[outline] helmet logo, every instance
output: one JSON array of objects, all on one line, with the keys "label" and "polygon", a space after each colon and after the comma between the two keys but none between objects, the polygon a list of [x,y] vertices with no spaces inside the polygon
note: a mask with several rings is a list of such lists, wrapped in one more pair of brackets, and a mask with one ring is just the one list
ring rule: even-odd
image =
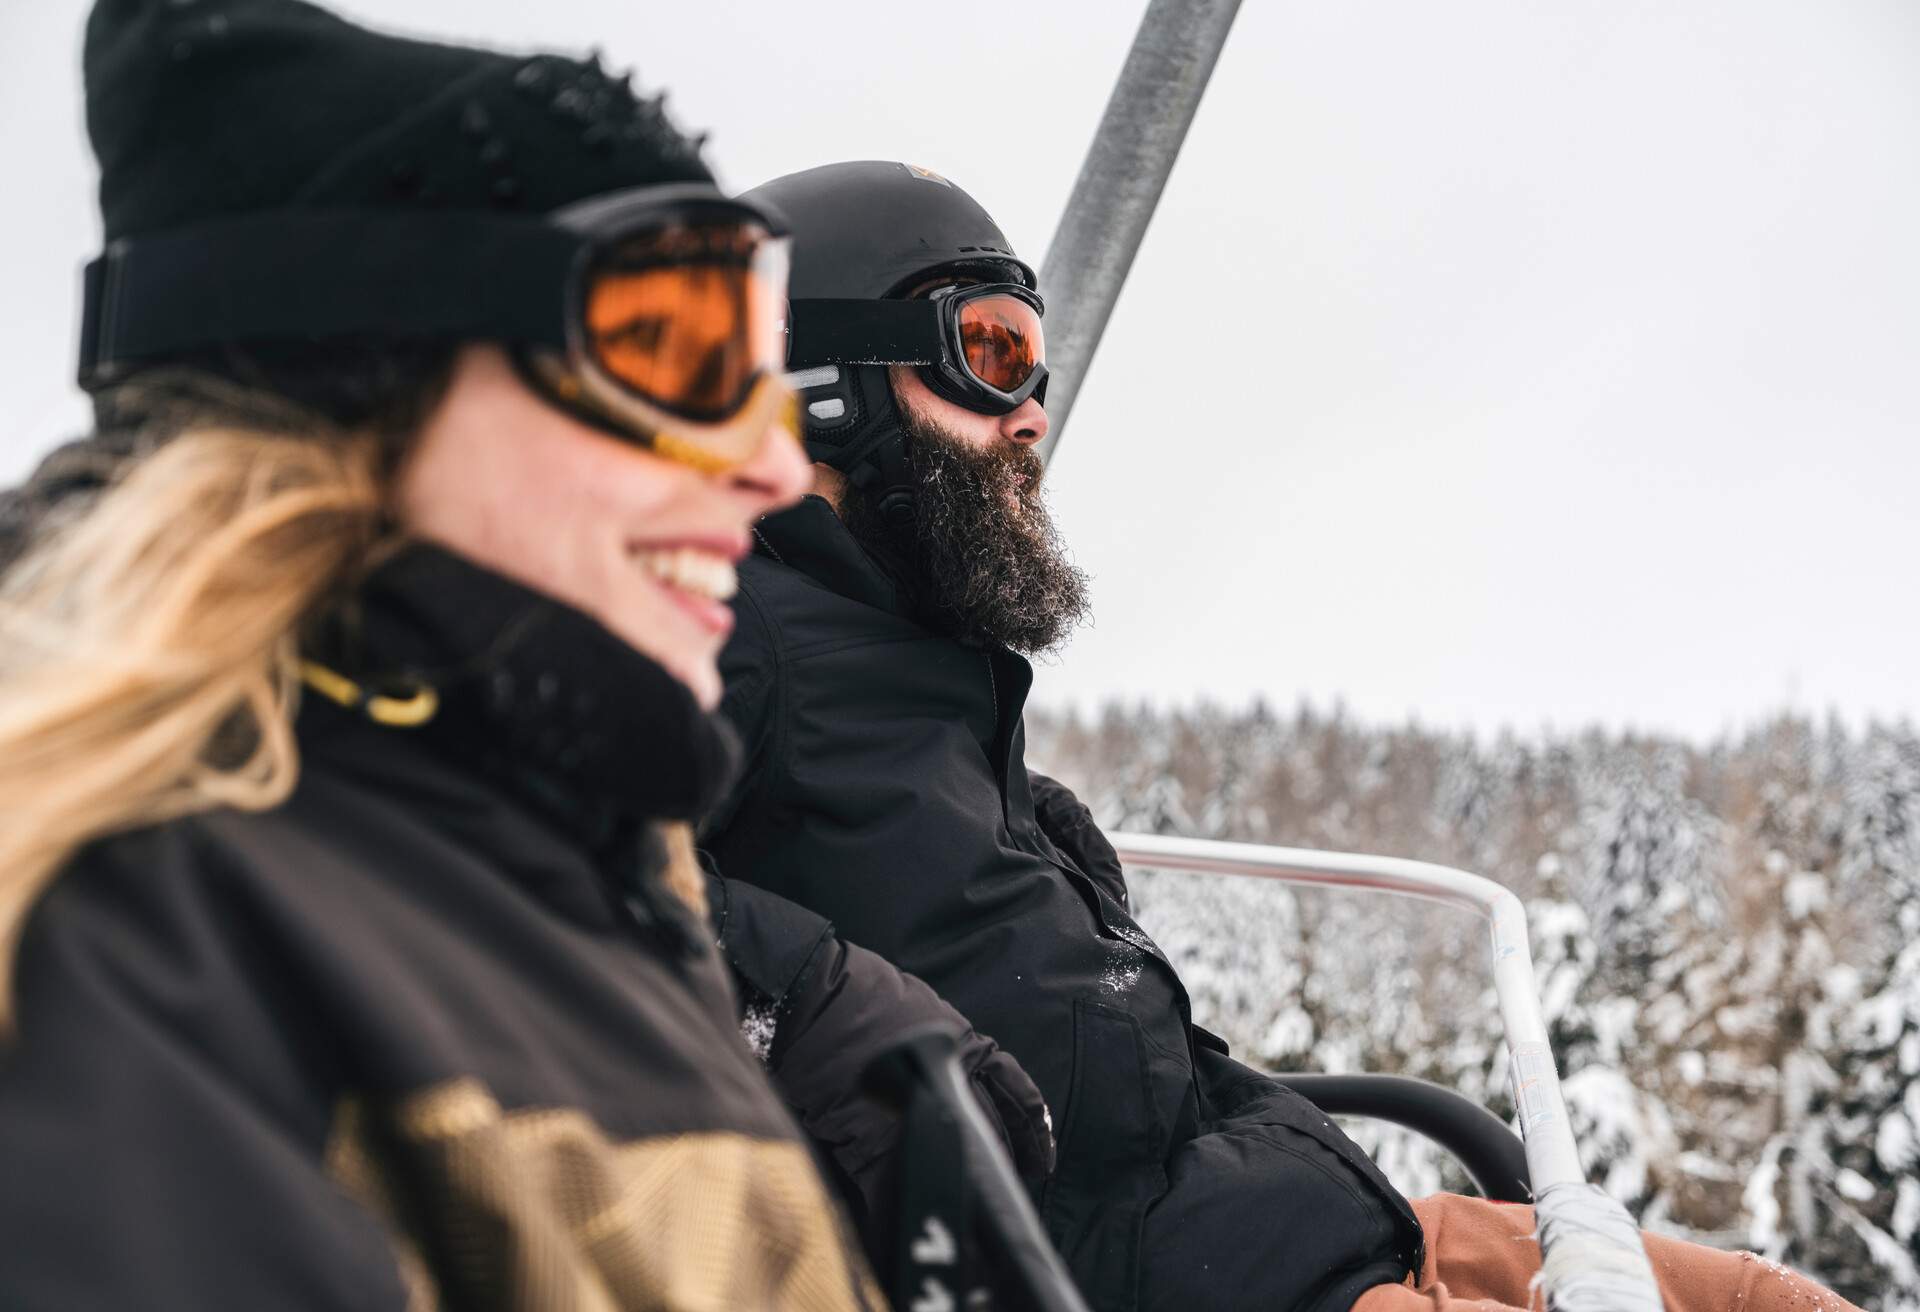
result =
[{"label": "helmet logo", "polygon": [[910,164],[903,164],[903,166],[912,176],[937,183],[943,186],[952,187],[950,181],[934,170],[922,166]]}]

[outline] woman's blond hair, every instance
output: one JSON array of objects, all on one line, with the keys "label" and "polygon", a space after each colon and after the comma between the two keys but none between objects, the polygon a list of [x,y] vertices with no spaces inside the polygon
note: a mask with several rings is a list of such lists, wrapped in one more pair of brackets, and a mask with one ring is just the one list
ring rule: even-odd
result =
[{"label": "woman's blond hair", "polygon": [[174,417],[164,441],[123,457],[81,511],[45,526],[0,582],[0,1029],[11,1026],[13,961],[23,919],[73,850],[95,837],[214,807],[267,809],[288,796],[298,772],[290,716],[298,684],[297,636],[302,620],[364,562],[384,519],[379,443],[371,437],[330,432],[303,418],[259,427]]},{"label": "woman's blond hair", "polygon": [[[262,811],[284,801],[296,783],[299,761],[291,724],[301,683],[300,634],[307,620],[356,581],[379,553],[395,544],[388,511],[396,434],[342,431],[274,397],[202,377],[160,376],[150,383],[124,385],[118,407],[146,417],[144,429],[119,446],[98,444],[92,476],[105,486],[55,524],[41,524],[25,552],[0,578],[0,1035],[12,1029],[14,956],[26,915],[73,851],[95,838],[220,806]],[[704,914],[704,886],[687,825],[667,825],[667,887]]]}]

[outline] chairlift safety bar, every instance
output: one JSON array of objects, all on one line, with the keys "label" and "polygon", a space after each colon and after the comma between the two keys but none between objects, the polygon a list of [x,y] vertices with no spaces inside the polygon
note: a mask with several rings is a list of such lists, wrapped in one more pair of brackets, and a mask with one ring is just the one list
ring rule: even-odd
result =
[{"label": "chairlift safety bar", "polygon": [[1560,1312],[1655,1312],[1663,1306],[1635,1224],[1619,1204],[1586,1181],[1570,1126],[1533,972],[1524,907],[1516,895],[1495,881],[1457,869],[1406,859],[1132,833],[1109,833],[1108,837],[1123,863],[1167,870],[1257,877],[1293,885],[1379,893],[1416,898],[1474,912],[1489,925],[1494,982],[1509,1054],[1509,1065],[1540,1227],[1548,1306]]}]

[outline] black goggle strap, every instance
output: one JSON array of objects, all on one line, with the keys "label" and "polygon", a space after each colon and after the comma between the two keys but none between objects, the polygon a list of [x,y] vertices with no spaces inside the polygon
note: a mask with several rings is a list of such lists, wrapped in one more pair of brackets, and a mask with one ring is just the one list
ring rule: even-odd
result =
[{"label": "black goggle strap", "polygon": [[942,358],[941,306],[928,300],[888,300],[813,298],[792,300],[789,307],[789,361],[792,368],[826,365],[934,364]]},{"label": "black goggle strap", "polygon": [[118,240],[86,267],[79,376],[83,385],[110,381],[117,367],[228,343],[365,334],[394,337],[458,337],[566,350],[569,285],[587,238],[541,221],[482,214],[307,213],[285,211],[237,217],[178,232]]}]

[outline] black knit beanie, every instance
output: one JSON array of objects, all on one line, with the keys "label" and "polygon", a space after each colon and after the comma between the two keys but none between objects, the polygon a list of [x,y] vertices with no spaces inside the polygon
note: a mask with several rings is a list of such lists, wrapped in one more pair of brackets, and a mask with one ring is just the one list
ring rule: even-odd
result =
[{"label": "black knit beanie", "polygon": [[636,99],[625,80],[586,62],[550,55],[518,56],[375,34],[300,0],[98,0],[88,23],[84,53],[88,127],[101,170],[100,196],[106,239],[166,230],[221,216],[279,208],[489,208],[543,212],[589,195],[657,183],[712,180],[697,146],[668,123],[658,98]]}]

